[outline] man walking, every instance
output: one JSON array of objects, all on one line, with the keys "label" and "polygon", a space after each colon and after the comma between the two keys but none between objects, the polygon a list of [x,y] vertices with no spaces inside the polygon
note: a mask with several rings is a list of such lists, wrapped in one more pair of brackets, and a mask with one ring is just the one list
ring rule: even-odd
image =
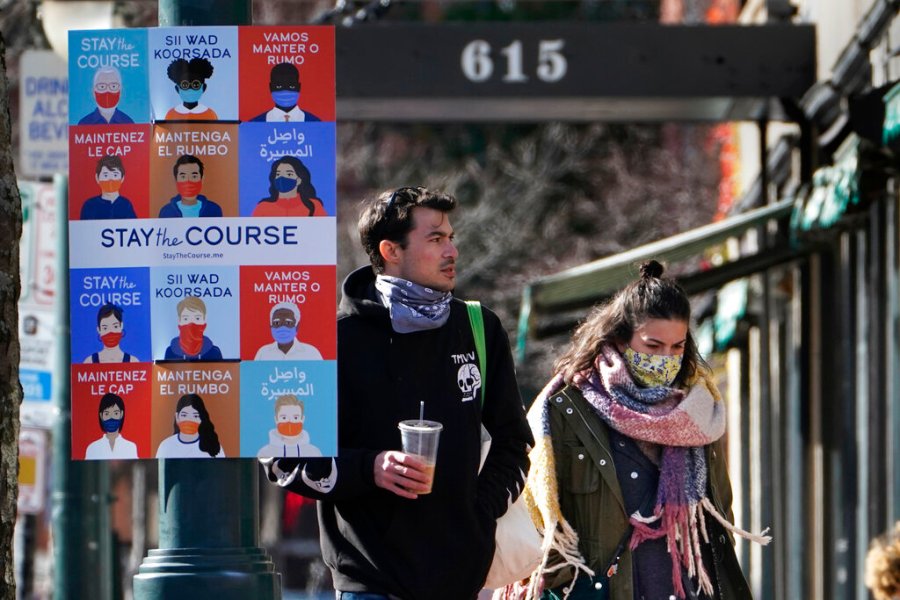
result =
[{"label": "man walking", "polygon": [[[262,460],[270,480],[297,493],[318,499],[322,553],[332,572],[338,600],[465,600],[477,597],[493,558],[495,523],[521,491],[528,467],[527,453],[533,442],[517,387],[506,334],[494,312],[484,309],[487,378],[481,372],[465,304],[451,295],[455,286],[457,253],[449,217],[456,204],[454,197],[408,186],[382,195],[364,207],[358,224],[361,241],[372,264],[354,271],[344,282],[338,324],[339,458]],[[418,418],[421,401],[427,418],[443,424],[431,493],[425,493],[432,479],[421,460],[400,451],[399,421]],[[479,473],[481,423],[493,437],[490,453]],[[482,409],[480,391],[471,389],[482,381],[488,382]]]}]

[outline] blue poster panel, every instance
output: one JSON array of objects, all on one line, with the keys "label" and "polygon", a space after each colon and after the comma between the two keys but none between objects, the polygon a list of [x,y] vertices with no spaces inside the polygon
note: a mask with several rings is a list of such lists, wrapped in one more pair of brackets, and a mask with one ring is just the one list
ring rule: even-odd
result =
[{"label": "blue poster panel", "polygon": [[193,121],[238,120],[238,31],[237,27],[174,27],[149,29],[150,79],[150,94],[154,121]]},{"label": "blue poster panel", "polygon": [[71,350],[73,363],[93,364],[150,362],[150,299],[149,268],[132,268],[104,269],[70,269],[70,278]]},{"label": "blue poster panel", "polygon": [[336,183],[335,166],[335,123],[244,123],[240,125],[240,215],[247,216],[334,216]]},{"label": "blue poster panel", "polygon": [[69,36],[69,123],[75,125],[89,125],[104,126],[115,124],[148,123],[150,116],[147,44],[147,29],[121,29],[117,30],[98,30],[70,31]]},{"label": "blue poster panel", "polygon": [[279,362],[245,362],[241,364],[241,456],[337,456],[337,416],[333,406],[336,393],[336,361],[283,361]]}]

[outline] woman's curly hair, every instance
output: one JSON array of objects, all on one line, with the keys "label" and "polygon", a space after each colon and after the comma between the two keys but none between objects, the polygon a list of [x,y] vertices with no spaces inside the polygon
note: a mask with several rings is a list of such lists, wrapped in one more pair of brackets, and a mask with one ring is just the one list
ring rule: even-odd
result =
[{"label": "woman's curly hair", "polygon": [[900,597],[900,520],[895,525],[893,531],[874,540],[866,557],[866,567],[865,582],[876,600],[894,600]]}]

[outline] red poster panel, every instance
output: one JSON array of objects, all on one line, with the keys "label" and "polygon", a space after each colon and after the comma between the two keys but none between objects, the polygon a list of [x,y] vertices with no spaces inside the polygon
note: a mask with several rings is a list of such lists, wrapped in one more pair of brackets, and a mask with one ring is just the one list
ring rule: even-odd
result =
[{"label": "red poster panel", "polygon": [[72,365],[72,459],[109,459],[148,458],[152,457],[150,445],[150,363],[101,363],[93,364]]},{"label": "red poster panel", "polygon": [[[241,360],[336,360],[336,267],[328,266],[247,266],[241,267]],[[297,328],[291,340],[280,340],[284,352],[278,352],[280,328]],[[290,312],[295,318],[299,313],[299,320],[279,319],[278,310],[286,311],[285,318]]]},{"label": "red poster panel", "polygon": [[239,115],[241,121],[278,122],[313,121],[335,121],[335,107],[334,28],[329,26],[291,27],[242,27],[239,31],[239,65],[240,77]]},{"label": "red poster panel", "polygon": [[84,126],[70,125],[70,145],[69,218],[75,220],[148,218],[149,158],[150,125],[130,125]]}]

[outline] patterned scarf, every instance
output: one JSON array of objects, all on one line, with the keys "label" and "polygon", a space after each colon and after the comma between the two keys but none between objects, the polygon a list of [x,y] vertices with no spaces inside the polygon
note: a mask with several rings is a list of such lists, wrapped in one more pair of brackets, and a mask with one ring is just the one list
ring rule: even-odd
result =
[{"label": "patterned scarf", "polygon": [[[764,545],[772,539],[764,533],[756,535],[743,531],[727,521],[706,496],[708,471],[703,446],[718,440],[725,431],[725,410],[718,391],[706,372],[698,373],[684,390],[667,387],[641,387],[636,385],[621,355],[612,347],[604,345],[591,369],[576,376],[574,384],[601,419],[614,429],[636,440],[661,445],[660,476],[656,504],[652,515],[633,514],[630,520],[634,527],[629,547],[633,549],[645,540],[666,537],[673,570],[673,588],[679,598],[686,597],[680,574],[682,566],[708,596],[714,597],[711,581],[702,561],[700,536],[709,543],[703,512],[708,513],[731,532]],[[595,575],[578,551],[577,533],[565,519],[560,510],[549,424],[550,398],[566,385],[561,375],[556,375],[541,392],[529,411],[528,418],[536,439],[536,446],[529,456],[532,464],[525,492],[525,498],[535,523],[545,536],[543,561],[526,585],[513,585],[495,594],[495,598],[538,598],[542,592],[543,576],[568,566],[589,576]],[[554,567],[547,567],[551,549],[560,559]],[[576,583],[574,579],[564,592],[567,596]]]},{"label": "patterned scarf", "polygon": [[407,333],[438,328],[445,324],[449,318],[452,293],[436,291],[404,279],[383,275],[377,275],[375,286],[382,302],[389,310],[392,326],[397,333]]},{"label": "patterned scarf", "polygon": [[[712,584],[701,559],[699,522],[701,530],[705,529],[701,506],[716,512],[706,497],[708,471],[703,446],[713,443],[724,434],[726,421],[724,406],[717,390],[704,379],[701,384],[690,387],[687,391],[663,386],[646,388],[636,385],[621,355],[611,346],[603,346],[590,372],[577,375],[574,384],[601,418],[613,429],[636,440],[661,445],[660,475],[655,509],[652,515],[646,516],[636,512],[630,519],[635,528],[630,541],[631,550],[646,540],[665,536],[672,563],[674,589],[679,599],[685,596],[680,574],[682,564],[691,577],[698,579],[701,588],[708,596],[713,596]],[[658,521],[658,527],[650,527]]]}]

